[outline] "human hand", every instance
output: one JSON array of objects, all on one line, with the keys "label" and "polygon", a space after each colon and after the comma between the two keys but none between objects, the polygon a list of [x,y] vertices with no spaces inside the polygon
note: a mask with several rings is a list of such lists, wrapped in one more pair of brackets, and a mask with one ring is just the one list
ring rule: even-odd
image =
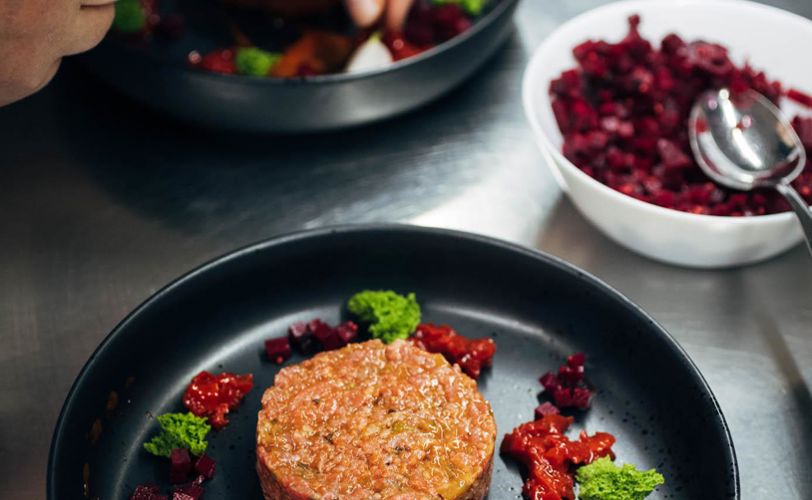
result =
[{"label": "human hand", "polygon": [[414,0],[344,0],[345,5],[351,17],[356,25],[362,28],[366,28],[372,26],[382,18],[386,29],[391,30],[400,30],[404,23]]},{"label": "human hand", "polygon": [[13,102],[35,92],[47,84],[55,74],[63,57],[88,50],[100,42],[111,25],[115,12],[113,0],[0,0],[0,106]]}]

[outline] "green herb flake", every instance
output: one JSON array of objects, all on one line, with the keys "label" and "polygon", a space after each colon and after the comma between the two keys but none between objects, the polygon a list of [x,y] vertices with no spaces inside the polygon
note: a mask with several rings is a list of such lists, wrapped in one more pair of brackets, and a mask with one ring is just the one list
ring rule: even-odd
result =
[{"label": "green herb flake", "polygon": [[469,14],[473,16],[479,16],[488,2],[488,0],[432,0],[434,5],[451,4],[455,4],[460,6]]},{"label": "green herb flake", "polygon": [[167,413],[157,417],[161,432],[143,445],[146,451],[157,456],[169,457],[173,448],[186,448],[194,455],[202,455],[205,451],[208,444],[205,438],[211,428],[205,417],[198,417],[191,413]]},{"label": "green herb flake", "polygon": [[658,486],[664,484],[664,477],[655,470],[639,471],[633,464],[615,465],[609,457],[603,457],[577,470],[576,479],[579,484],[578,500],[641,500],[648,496]]},{"label": "green herb flake", "polygon": [[273,67],[277,64],[282,55],[265,51],[256,47],[242,47],[237,50],[235,58],[235,65],[238,73],[243,75],[260,76],[267,76]]},{"label": "green herb flake", "polygon": [[123,33],[136,33],[142,30],[146,25],[146,14],[139,0],[119,0],[115,5],[115,13],[113,25],[117,30]]},{"label": "green herb flake", "polygon": [[405,339],[414,332],[416,327],[420,323],[421,311],[414,294],[410,293],[405,297],[394,292],[381,290],[377,291],[366,290],[353,295],[348,302],[348,309],[362,321],[370,324],[369,331],[373,338],[380,339],[386,343],[390,343],[397,339]]}]

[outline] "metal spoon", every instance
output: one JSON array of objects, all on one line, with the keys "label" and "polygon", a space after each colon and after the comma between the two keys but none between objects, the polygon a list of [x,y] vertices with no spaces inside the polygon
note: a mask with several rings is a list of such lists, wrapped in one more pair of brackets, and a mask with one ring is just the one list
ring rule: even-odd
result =
[{"label": "metal spoon", "polygon": [[774,188],[786,198],[800,221],[809,249],[812,254],[812,213],[804,200],[790,184],[801,172],[805,166],[806,156],[804,147],[787,119],[775,105],[760,93],[749,90],[743,93],[734,95],[727,89],[703,93],[695,103],[689,121],[690,142],[696,159],[703,171],[716,182],[738,190],[748,190],[765,187]]}]

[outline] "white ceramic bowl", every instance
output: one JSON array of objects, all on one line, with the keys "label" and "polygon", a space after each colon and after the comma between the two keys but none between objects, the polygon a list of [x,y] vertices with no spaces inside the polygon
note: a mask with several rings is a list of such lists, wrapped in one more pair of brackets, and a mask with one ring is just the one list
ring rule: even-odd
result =
[{"label": "white ceramic bowl", "polygon": [[560,153],[563,140],[552,111],[548,91],[550,82],[564,70],[576,66],[571,53],[573,47],[589,38],[619,41],[628,31],[627,17],[636,13],[642,15],[641,34],[656,44],[668,33],[674,32],[687,40],[702,39],[721,43],[730,49],[731,57],[738,65],[748,59],[754,67],[765,70],[769,77],[803,90],[812,91],[812,67],[807,56],[812,44],[812,22],[799,16],[774,8],[741,0],[682,0],[665,2],[640,0],[617,2],[585,13],[564,24],[548,37],[536,51],[525,74],[523,86],[524,107],[538,144],[560,185],[583,215],[610,238],[638,253],[665,262],[692,267],[713,268],[748,264],[774,256],[801,242],[801,231],[792,213],[747,217],[724,217],[689,214],[643,202],[617,192],[586,175]]}]

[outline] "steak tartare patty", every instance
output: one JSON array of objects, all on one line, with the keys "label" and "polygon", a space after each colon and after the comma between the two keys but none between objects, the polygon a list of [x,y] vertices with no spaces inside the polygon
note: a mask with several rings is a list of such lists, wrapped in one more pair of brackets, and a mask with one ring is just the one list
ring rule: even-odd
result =
[{"label": "steak tartare patty", "polygon": [[315,355],[312,359],[283,369],[277,374],[274,385],[264,393],[257,428],[257,468],[265,499],[449,499],[480,500],[485,497],[490,483],[496,428],[490,405],[478,391],[475,382],[438,354],[432,354],[401,340],[385,346],[378,339]]}]

